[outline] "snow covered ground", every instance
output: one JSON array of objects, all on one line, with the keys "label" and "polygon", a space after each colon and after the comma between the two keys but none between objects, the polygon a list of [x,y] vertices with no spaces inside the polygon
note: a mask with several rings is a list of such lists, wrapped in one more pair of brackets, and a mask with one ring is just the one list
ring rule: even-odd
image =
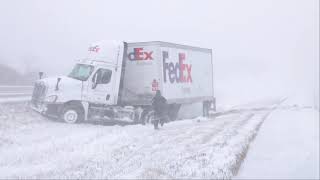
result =
[{"label": "snow covered ground", "polygon": [[293,102],[290,98],[283,106],[272,113],[262,126],[255,140],[251,145],[246,158],[236,178],[245,179],[310,179],[319,179],[319,112],[307,106],[302,108],[297,105],[291,106]]},{"label": "snow covered ground", "polygon": [[0,104],[0,178],[131,178],[147,179],[154,178],[238,178],[242,179],[271,178],[319,178],[319,112],[305,105],[300,106],[294,103],[295,99],[286,100],[277,98],[257,101],[234,107],[228,110],[216,113],[214,118],[206,119],[201,117],[168,123],[158,131],[153,130],[152,125],[129,125],[125,126],[96,123],[71,125],[45,118],[27,108],[25,103],[12,103]]},{"label": "snow covered ground", "polygon": [[153,130],[152,126],[135,125],[121,126],[117,125],[113,126],[100,124],[83,124],[69,125],[44,118],[26,108],[24,104],[1,105],[0,130],[0,178],[211,178],[231,178],[236,174],[251,142],[256,134],[261,124],[281,101],[275,100],[264,102],[259,109],[244,108],[219,113],[215,118],[208,119],[202,118],[190,119],[168,123],[158,131]]}]

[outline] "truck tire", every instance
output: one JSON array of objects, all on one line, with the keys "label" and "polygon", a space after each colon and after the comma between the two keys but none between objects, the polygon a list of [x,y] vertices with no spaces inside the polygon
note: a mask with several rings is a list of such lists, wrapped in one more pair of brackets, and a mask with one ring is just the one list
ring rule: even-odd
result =
[{"label": "truck tire", "polygon": [[149,123],[149,115],[151,111],[150,109],[144,109],[141,114],[140,120],[142,125],[145,125]]},{"label": "truck tire", "polygon": [[84,114],[82,110],[78,106],[72,105],[68,105],[66,106],[65,106],[62,112],[61,119],[65,122],[69,124],[72,124],[82,122],[84,118]]},{"label": "truck tire", "polygon": [[178,114],[181,106],[181,104],[170,104],[168,107],[168,113],[169,121],[174,121],[178,118]]},{"label": "truck tire", "polygon": [[210,103],[210,101],[204,101],[203,104],[203,116],[205,117],[209,117]]},{"label": "truck tire", "polygon": [[154,119],[154,111],[150,111],[152,110],[148,111],[147,111],[143,118],[143,124],[142,122],[143,125],[150,124],[151,124]]}]

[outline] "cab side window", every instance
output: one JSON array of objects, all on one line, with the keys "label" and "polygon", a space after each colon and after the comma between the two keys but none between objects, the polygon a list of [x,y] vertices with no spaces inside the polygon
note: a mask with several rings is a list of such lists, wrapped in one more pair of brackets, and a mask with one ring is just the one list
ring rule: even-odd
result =
[{"label": "cab side window", "polygon": [[108,84],[110,82],[112,74],[112,71],[108,69],[99,69],[96,73],[93,78],[93,80],[94,82],[97,77],[96,83],[97,81],[97,84]]}]

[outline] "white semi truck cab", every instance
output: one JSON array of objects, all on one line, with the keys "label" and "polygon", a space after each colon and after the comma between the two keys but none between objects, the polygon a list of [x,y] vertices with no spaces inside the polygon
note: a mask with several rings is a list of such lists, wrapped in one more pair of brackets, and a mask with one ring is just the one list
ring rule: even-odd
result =
[{"label": "white semi truck cab", "polygon": [[203,114],[207,115],[210,108],[215,109],[215,100],[213,92],[213,72],[212,53],[211,49],[207,49],[169,43],[156,41],[152,42],[145,42],[131,43],[111,41],[102,41],[104,42],[94,44],[88,48],[88,56],[77,62],[67,76],[63,76],[39,79],[35,83],[31,101],[31,105],[33,109],[45,115],[57,117],[68,123],[74,123],[91,120],[115,120],[141,123],[145,123],[149,118],[152,112],[151,101],[154,96],[156,91],[160,90],[162,94],[168,101],[169,107],[168,115],[171,120],[176,119],[180,108],[186,104],[199,103],[203,103]]}]

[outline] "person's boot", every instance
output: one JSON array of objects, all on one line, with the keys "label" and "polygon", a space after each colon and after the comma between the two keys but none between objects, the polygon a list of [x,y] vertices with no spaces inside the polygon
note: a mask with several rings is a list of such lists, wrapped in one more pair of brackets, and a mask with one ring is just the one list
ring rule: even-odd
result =
[{"label": "person's boot", "polygon": [[161,123],[161,127],[163,127],[164,123],[164,120],[161,120],[160,125]]},{"label": "person's boot", "polygon": [[158,121],[155,121],[154,124],[154,129],[156,130],[160,129],[158,127]]}]

